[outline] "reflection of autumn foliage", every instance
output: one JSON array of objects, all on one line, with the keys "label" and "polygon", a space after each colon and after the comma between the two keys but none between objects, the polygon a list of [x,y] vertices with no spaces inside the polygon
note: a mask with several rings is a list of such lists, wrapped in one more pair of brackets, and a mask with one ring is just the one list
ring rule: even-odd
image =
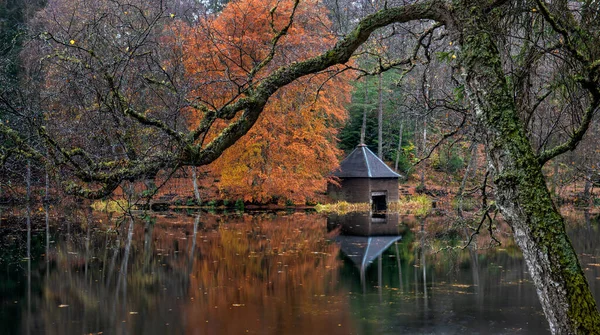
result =
[{"label": "reflection of autumn foliage", "polygon": [[95,333],[127,334],[131,333],[158,334],[176,333],[209,334],[249,333],[280,334],[349,333],[352,325],[346,291],[340,289],[340,268],[342,261],[338,258],[339,246],[328,241],[325,218],[318,215],[297,214],[284,216],[219,216],[204,214],[198,216],[176,215],[158,216],[156,223],[126,221],[120,226],[118,234],[105,231],[114,228],[114,218],[105,215],[77,212],[74,216],[83,216],[60,226],[51,239],[55,240],[44,253],[49,258],[33,256],[40,261],[33,271],[34,287],[41,287],[41,295],[33,294],[33,331],[52,334]]},{"label": "reflection of autumn foliage", "polygon": [[[280,197],[297,201],[303,201],[324,190],[325,184],[324,176],[337,166],[340,152],[336,147],[337,128],[346,118],[344,105],[349,99],[350,85],[341,76],[331,77],[333,72],[319,74],[297,81],[282,89],[272,96],[263,114],[253,129],[204,171],[218,179],[216,184],[223,198],[265,202]],[[253,0],[233,1],[218,16],[205,19],[195,27],[179,27],[188,79],[199,88],[192,93],[210,106],[221,107],[243,95],[250,85],[260,80],[283,64],[309,58],[336,42],[328,30],[329,22],[322,7],[313,1],[301,2],[295,13],[294,21],[287,34],[279,40],[277,46],[273,47],[272,40],[277,33],[287,25],[294,7],[292,1]],[[204,117],[192,111],[189,124],[195,127]],[[206,138],[206,142],[223,129],[222,125]]]},{"label": "reflection of autumn foliage", "polygon": [[348,325],[347,320],[337,320],[341,316],[347,319],[347,313],[340,313],[342,297],[330,296],[337,285],[341,261],[337,259],[338,247],[324,240],[326,225],[323,217],[316,220],[314,216],[294,215],[287,217],[252,218],[244,217],[240,223],[221,223],[218,232],[210,232],[198,239],[198,254],[191,273],[189,296],[195,303],[190,305],[187,316],[189,321],[188,330],[193,333],[243,333],[247,331],[269,334],[316,334],[332,329],[334,323]]}]

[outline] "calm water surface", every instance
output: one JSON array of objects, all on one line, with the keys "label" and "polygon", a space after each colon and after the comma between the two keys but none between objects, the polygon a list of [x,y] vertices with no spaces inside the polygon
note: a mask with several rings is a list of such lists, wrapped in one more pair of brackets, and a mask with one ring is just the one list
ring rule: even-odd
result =
[{"label": "calm water surface", "polygon": [[[295,214],[221,215],[185,213],[158,214],[153,220],[123,220],[117,228],[113,217],[84,210],[50,210],[49,216],[43,208],[35,208],[29,225],[25,214],[16,219],[4,210],[0,224],[0,334],[375,334],[540,334],[549,333],[535,290],[525,270],[522,256],[509,237],[499,235],[503,243],[499,248],[457,250],[439,242],[445,225],[433,220],[421,222],[405,218],[348,219],[330,218],[315,214]],[[600,235],[597,223],[586,221],[582,215],[570,233],[584,265],[593,291],[600,300]],[[461,240],[465,237],[456,234],[450,239]],[[478,244],[486,245],[484,237]]]}]

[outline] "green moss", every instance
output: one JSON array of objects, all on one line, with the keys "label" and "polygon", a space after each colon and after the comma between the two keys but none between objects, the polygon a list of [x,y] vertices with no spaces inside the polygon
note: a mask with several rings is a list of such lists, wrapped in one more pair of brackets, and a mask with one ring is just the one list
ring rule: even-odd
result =
[{"label": "green moss", "polygon": [[[461,63],[467,71],[466,79],[471,96],[480,106],[482,113],[478,117],[483,125],[491,162],[495,169],[494,182],[499,196],[497,202],[500,208],[515,207],[519,222],[512,222],[513,226],[525,231],[535,244],[536,250],[523,250],[541,259],[548,258],[549,264],[537,264],[548,272],[540,274],[550,280],[555,281],[565,288],[568,305],[567,315],[577,331],[583,333],[600,332],[600,315],[574,250],[566,234],[564,221],[553,204],[550,193],[547,188],[538,158],[533,151],[517,112],[502,66],[498,50],[486,29],[486,18],[483,12],[474,7],[469,7],[472,12],[463,32],[465,36],[462,42]],[[460,1],[459,4],[469,4],[471,1]]]}]

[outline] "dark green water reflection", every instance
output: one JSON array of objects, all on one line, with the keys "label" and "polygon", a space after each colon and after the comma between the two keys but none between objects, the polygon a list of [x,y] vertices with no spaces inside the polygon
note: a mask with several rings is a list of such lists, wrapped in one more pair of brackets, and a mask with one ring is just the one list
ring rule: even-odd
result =
[{"label": "dark green water reflection", "polygon": [[[0,225],[0,334],[261,334],[514,334],[536,334],[548,332],[538,299],[519,252],[508,238],[504,238],[502,248],[480,250],[440,251],[436,238],[442,228],[438,223],[399,219],[400,224],[378,221],[365,232],[355,221],[345,228],[337,221],[315,214],[219,216],[208,214],[179,214],[159,215],[154,222],[126,220],[116,229],[112,219],[103,214],[83,210],[53,211],[47,216],[43,209],[35,208],[29,225],[24,210],[15,218],[4,211]],[[572,229],[571,235],[584,263],[593,292],[600,298],[600,254],[598,224],[591,222],[586,224],[582,215],[581,223]],[[339,240],[339,236],[393,235],[395,229],[403,238],[367,262],[364,267],[357,266],[352,254]]]}]

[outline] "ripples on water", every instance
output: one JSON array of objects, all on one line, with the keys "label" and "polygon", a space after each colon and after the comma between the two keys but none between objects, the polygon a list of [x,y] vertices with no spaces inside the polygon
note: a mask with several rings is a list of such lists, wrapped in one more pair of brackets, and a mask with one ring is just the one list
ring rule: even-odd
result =
[{"label": "ripples on water", "polygon": [[[548,331],[534,288],[528,277],[519,251],[508,238],[499,249],[439,251],[435,230],[440,226],[434,221],[419,222],[402,218],[370,221],[358,218],[346,220],[314,214],[259,215],[159,214],[155,222],[125,220],[117,227],[108,215],[73,209],[58,219],[55,210],[48,217],[42,208],[31,210],[33,216],[29,226],[26,216],[15,218],[4,212],[0,227],[0,333],[7,334],[245,334],[395,334],[403,333],[433,334],[536,334]],[[572,228],[571,236],[584,264],[593,292],[600,298],[600,254],[598,224],[587,222]],[[394,241],[393,234],[401,234],[401,239]]]}]

